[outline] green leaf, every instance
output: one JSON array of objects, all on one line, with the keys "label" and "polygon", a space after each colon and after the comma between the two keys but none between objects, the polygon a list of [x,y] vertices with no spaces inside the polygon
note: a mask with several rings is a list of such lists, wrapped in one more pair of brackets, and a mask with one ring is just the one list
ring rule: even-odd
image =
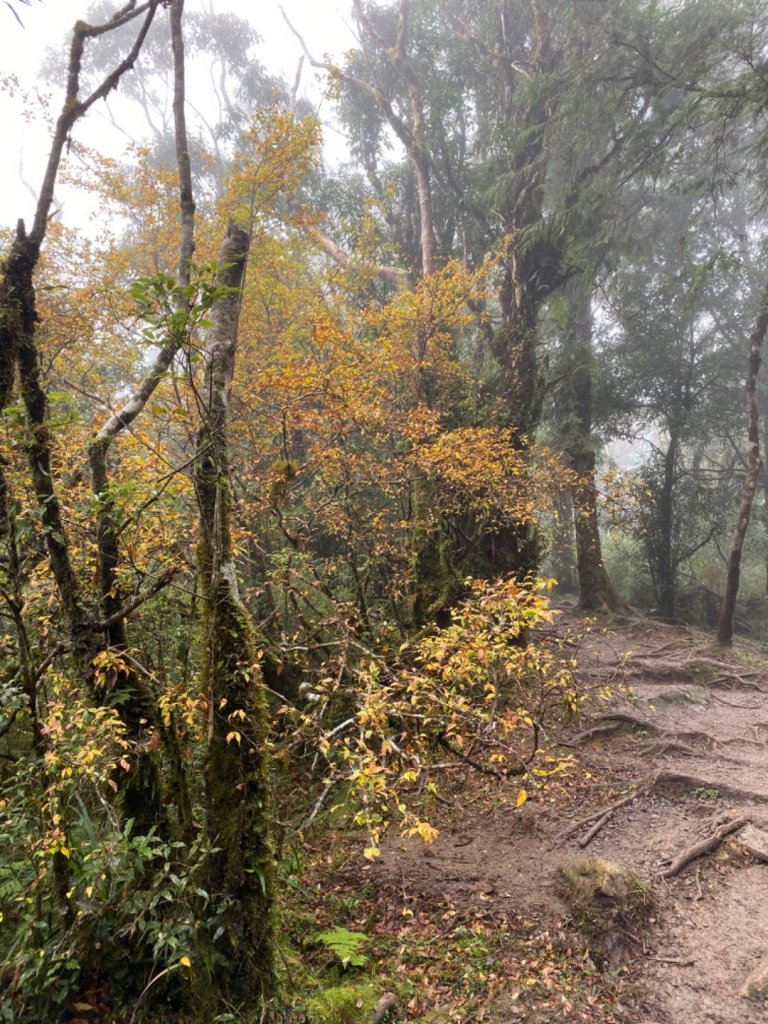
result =
[{"label": "green leaf", "polygon": [[363,933],[350,931],[338,926],[330,930],[319,933],[314,936],[314,940],[327,946],[339,960],[343,967],[363,967],[368,961],[368,956],[360,951],[360,946],[368,940],[368,936]]}]

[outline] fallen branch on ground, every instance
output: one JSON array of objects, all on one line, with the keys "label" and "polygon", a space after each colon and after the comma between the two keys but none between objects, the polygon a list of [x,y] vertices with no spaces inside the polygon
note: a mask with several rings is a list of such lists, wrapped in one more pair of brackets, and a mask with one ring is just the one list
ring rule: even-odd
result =
[{"label": "fallen branch on ground", "polygon": [[578,841],[579,845],[583,850],[591,841],[614,816],[614,811],[610,810],[603,815],[590,829],[583,838]]},{"label": "fallen branch on ground", "polygon": [[710,836],[700,841],[678,855],[665,870],[661,872],[661,877],[668,879],[674,877],[685,867],[694,860],[718,848],[722,842],[727,836],[741,828],[751,820],[745,816],[730,821],[722,825]]},{"label": "fallen branch on ground", "polygon": [[560,842],[568,839],[582,828],[612,812],[634,801],[638,796],[645,795],[653,786],[655,780],[646,780],[640,783],[635,791],[625,796],[617,801],[590,814],[576,822],[560,835]]}]

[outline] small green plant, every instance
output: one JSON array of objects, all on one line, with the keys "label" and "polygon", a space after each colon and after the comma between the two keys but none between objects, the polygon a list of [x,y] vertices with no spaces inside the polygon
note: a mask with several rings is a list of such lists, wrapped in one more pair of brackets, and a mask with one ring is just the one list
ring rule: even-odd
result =
[{"label": "small green plant", "polygon": [[716,788],[703,787],[699,787],[693,790],[693,796],[699,800],[707,800],[711,801],[719,798],[719,792]]},{"label": "small green plant", "polygon": [[360,951],[360,947],[368,940],[368,936],[363,933],[350,931],[338,926],[332,929],[319,933],[314,936],[315,941],[321,943],[330,949],[338,959],[344,969],[351,967],[363,967],[368,961],[368,956]]},{"label": "small green plant", "polygon": [[347,984],[324,989],[306,1001],[306,1024],[368,1024],[371,1020],[380,995],[380,989],[377,983],[365,983],[361,984]]}]

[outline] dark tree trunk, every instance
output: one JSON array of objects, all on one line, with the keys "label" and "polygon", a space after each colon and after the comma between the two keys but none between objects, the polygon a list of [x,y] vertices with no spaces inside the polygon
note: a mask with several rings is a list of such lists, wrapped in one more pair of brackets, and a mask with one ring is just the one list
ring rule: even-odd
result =
[{"label": "dark tree trunk", "polygon": [[658,609],[662,618],[668,621],[674,621],[676,614],[676,597],[677,567],[674,555],[674,490],[680,439],[676,430],[672,428],[664,462],[664,474],[657,507],[658,515],[657,550],[649,554],[655,560],[658,603]]},{"label": "dark tree trunk", "polygon": [[584,279],[576,279],[567,287],[568,321],[563,338],[564,360],[567,364],[566,377],[558,398],[558,406],[563,447],[569,467],[576,476],[573,492],[574,523],[580,608],[591,612],[601,608],[616,611],[626,608],[609,579],[603,562],[597,504],[595,441],[592,435],[592,324],[591,291]]},{"label": "dark tree trunk", "polygon": [[761,463],[759,441],[759,410],[757,396],[757,379],[761,364],[762,347],[768,328],[768,285],[763,295],[760,310],[750,337],[750,350],[746,388],[746,398],[748,430],[747,468],[736,526],[732,537],[725,591],[717,631],[717,643],[725,646],[732,642],[735,610],[740,580],[740,573],[743,545],[749,523],[754,496],[758,485]]},{"label": "dark tree trunk", "polygon": [[574,593],[578,591],[578,579],[576,568],[574,509],[573,496],[570,488],[562,487],[556,492],[554,500],[554,519],[552,544],[550,554],[553,575],[557,582],[559,591],[563,593]]}]

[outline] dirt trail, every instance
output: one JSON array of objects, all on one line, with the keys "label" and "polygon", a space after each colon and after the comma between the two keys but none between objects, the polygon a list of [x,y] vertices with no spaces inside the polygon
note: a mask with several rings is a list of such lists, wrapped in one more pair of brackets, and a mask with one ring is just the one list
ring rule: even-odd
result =
[{"label": "dirt trail", "polygon": [[[766,1019],[766,1006],[740,993],[750,973],[768,960],[768,864],[746,851],[740,841],[745,829],[738,829],[712,850],[666,880],[663,874],[675,857],[729,821],[742,817],[768,833],[768,654],[744,643],[725,653],[712,646],[706,635],[641,620],[603,630],[597,626],[582,644],[579,659],[582,681],[595,689],[609,684],[614,697],[560,737],[592,779],[570,806],[534,798],[518,810],[510,806],[453,821],[431,852],[402,842],[386,848],[377,871],[408,890],[428,896],[449,893],[456,902],[561,919],[567,912],[556,896],[558,869],[589,854],[624,864],[652,884],[658,910],[646,935],[625,935],[624,958],[633,973],[635,995],[618,1013],[627,1024],[753,1024]],[[575,829],[578,821],[636,791],[639,795],[616,809],[584,848],[580,845],[599,815]]]}]

